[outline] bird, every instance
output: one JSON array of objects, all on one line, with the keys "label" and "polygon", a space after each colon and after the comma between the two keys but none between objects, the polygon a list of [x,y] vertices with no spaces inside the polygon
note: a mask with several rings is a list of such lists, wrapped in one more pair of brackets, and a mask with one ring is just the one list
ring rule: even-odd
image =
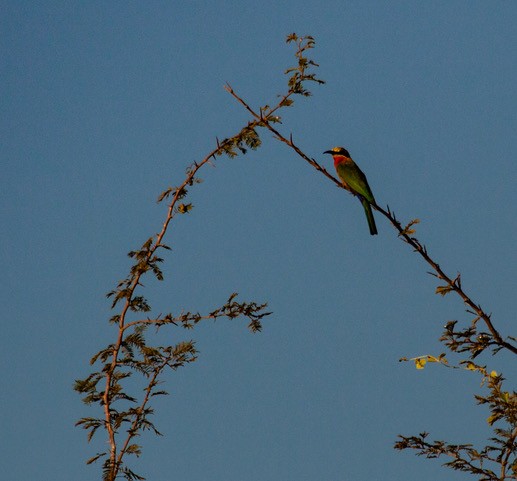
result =
[{"label": "bird", "polygon": [[371,204],[376,204],[373,194],[369,186],[366,176],[352,159],[348,151],[342,147],[334,147],[333,149],[325,151],[324,154],[332,154],[334,161],[334,166],[339,177],[343,183],[353,194],[357,195],[365,211],[371,235],[377,235],[378,233],[372,211]]}]

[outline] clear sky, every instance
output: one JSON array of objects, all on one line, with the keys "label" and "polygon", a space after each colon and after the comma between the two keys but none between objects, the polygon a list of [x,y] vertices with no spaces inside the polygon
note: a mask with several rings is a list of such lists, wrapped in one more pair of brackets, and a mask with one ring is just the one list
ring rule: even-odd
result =
[{"label": "clear sky", "polygon": [[[1,74],[1,247],[3,319],[0,356],[2,369],[0,466],[5,480],[99,480],[100,468],[83,462],[105,446],[103,438],[87,446],[85,432],[73,426],[78,417],[99,415],[98,408],[86,408],[72,389],[73,380],[88,375],[90,356],[115,339],[106,293],[125,277],[130,263],[125,255],[161,228],[166,206],[154,203],[159,192],[182,181],[186,166],[210,152],[218,138],[234,134],[249,117],[222,88],[227,81],[255,106],[273,102],[285,86],[284,70],[293,64],[292,48],[283,43],[289,32],[314,35],[318,44],[312,55],[321,66],[317,74],[328,82],[284,114],[282,132],[293,137],[307,153],[331,168],[331,159],[321,152],[343,144],[366,173],[379,205],[389,204],[401,220],[421,219],[417,234],[447,273],[461,272],[465,290],[490,313],[502,333],[515,335],[517,128],[517,3],[476,1],[230,1],[146,2],[0,1]],[[260,334],[250,334],[242,321],[209,323],[190,333],[179,330],[162,331],[164,344],[193,336],[201,353],[198,362],[166,377],[171,396],[158,400],[155,421],[164,438],[142,437],[143,455],[133,467],[151,480],[177,479],[226,481],[401,480],[472,479],[391,447],[397,435],[430,431],[433,438],[461,443],[485,439],[487,410],[476,406],[472,395],[480,391],[478,375],[432,366],[420,372],[398,358],[442,352],[438,339],[446,320],[468,320],[460,300],[433,295],[436,284],[425,264],[404,245],[384,219],[377,215],[379,237],[370,237],[360,204],[265,133],[263,149],[233,160],[223,158],[200,174],[204,182],[192,190],[193,212],[174,223],[166,241],[174,248],[166,257],[164,283],[148,282],[146,292],[156,313],[188,309],[210,311],[236,290],[246,300],[268,301],[272,312]],[[480,360],[511,378],[517,373],[508,356]]]}]

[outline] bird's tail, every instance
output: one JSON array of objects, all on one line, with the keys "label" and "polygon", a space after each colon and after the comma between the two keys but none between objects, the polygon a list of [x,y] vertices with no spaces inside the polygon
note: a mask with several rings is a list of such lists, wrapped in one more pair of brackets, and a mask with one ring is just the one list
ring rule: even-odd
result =
[{"label": "bird's tail", "polygon": [[371,206],[369,202],[365,199],[361,197],[361,202],[364,208],[368,223],[371,236],[372,235],[377,235],[378,233],[375,222]]}]

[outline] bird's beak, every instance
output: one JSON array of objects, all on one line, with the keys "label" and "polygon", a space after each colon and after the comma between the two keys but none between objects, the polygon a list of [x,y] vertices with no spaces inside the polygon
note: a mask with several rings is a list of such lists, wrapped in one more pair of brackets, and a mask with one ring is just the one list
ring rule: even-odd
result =
[{"label": "bird's beak", "polygon": [[331,150],[329,150],[322,153],[326,154],[333,154],[335,153]]}]

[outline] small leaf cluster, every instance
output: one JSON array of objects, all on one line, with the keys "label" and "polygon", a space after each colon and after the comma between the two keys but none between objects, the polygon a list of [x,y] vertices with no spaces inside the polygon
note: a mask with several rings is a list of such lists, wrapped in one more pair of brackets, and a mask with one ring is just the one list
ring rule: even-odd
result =
[{"label": "small leaf cluster", "polygon": [[227,138],[222,141],[217,140],[217,149],[213,157],[220,156],[224,154],[231,158],[236,158],[239,154],[247,154],[248,149],[255,150],[261,146],[261,139],[256,129],[260,122],[248,122],[246,126],[242,128],[240,132],[233,137]]},{"label": "small leaf cluster", "polygon": [[438,458],[442,456],[447,456],[453,459],[443,464],[452,469],[473,474],[481,481],[494,481],[502,479],[486,465],[490,460],[490,455],[487,449],[479,451],[473,448],[471,444],[453,444],[440,440],[429,442],[427,440],[429,433],[423,432],[418,435],[407,437],[399,436],[400,440],[395,444],[395,448],[400,450],[407,449],[413,449],[417,451],[417,455],[424,456],[429,459]]},{"label": "small leaf cluster", "polygon": [[[299,64],[295,67],[292,67],[286,70],[285,74],[292,74],[288,81],[289,91],[293,94],[305,96],[308,96],[312,95],[310,91],[305,88],[304,83],[308,81],[320,84],[325,84],[323,80],[317,78],[315,74],[310,72],[311,67],[318,67],[319,65],[312,60],[306,57],[306,52],[315,47],[315,39],[311,36],[299,36],[295,33],[288,35],[286,41],[288,43],[297,43],[297,50],[295,54]],[[291,105],[292,101],[290,99],[288,105]],[[283,103],[287,102],[286,98]]]},{"label": "small leaf cluster", "polygon": [[[193,341],[181,342],[173,346],[149,346],[145,340],[146,323],[140,323],[127,330],[119,345],[111,344],[94,355],[89,363],[93,364],[101,363],[100,370],[92,373],[84,379],[76,380],[74,389],[82,395],[86,404],[98,403],[102,408],[110,410],[108,419],[87,417],[81,419],[75,424],[84,428],[88,433],[88,442],[92,439],[99,428],[105,428],[107,421],[115,436],[123,429],[126,442],[119,454],[118,467],[122,468],[122,457],[126,454],[140,455],[141,447],[136,444],[129,444],[129,441],[141,431],[150,430],[159,436],[160,434],[150,419],[155,410],[148,403],[153,396],[167,395],[166,391],[157,389],[159,376],[165,368],[177,369],[196,360],[197,354]],[[123,385],[123,381],[129,379],[135,373],[139,373],[147,380],[143,390],[144,394],[141,399],[129,394]],[[103,451],[87,461],[89,464],[109,454]],[[108,386],[102,383],[106,380],[106,373],[111,373]],[[106,463],[113,467],[113,459],[107,458]],[[118,350],[118,357],[114,357]]]},{"label": "small leaf cluster", "polygon": [[255,302],[236,302],[237,293],[233,293],[229,298],[225,305],[211,312],[209,316],[215,319],[219,317],[225,317],[229,319],[234,319],[243,316],[249,319],[248,328],[253,332],[258,332],[262,330],[261,318],[262,318],[271,314],[270,312],[263,312],[267,305],[266,303],[258,304]]},{"label": "small leaf cluster", "polygon": [[479,330],[478,326],[479,316],[476,316],[467,327],[457,329],[458,321],[454,320],[448,321],[445,327],[442,335],[440,339],[451,351],[461,353],[468,352],[471,359],[474,359],[489,347],[494,355],[504,347],[495,340],[493,334],[483,330]]},{"label": "small leaf cluster", "polygon": [[251,332],[258,332],[262,330],[261,320],[272,313],[265,311],[268,303],[245,302],[239,302],[236,300],[238,293],[232,293],[229,297],[226,303],[205,315],[195,312],[187,311],[177,315],[170,313],[156,319],[143,321],[154,325],[158,328],[168,324],[179,325],[186,329],[193,329],[200,321],[207,320],[216,320],[222,317],[226,318],[230,320],[241,317],[248,318],[249,322],[248,327]]},{"label": "small leaf cluster", "polygon": [[198,163],[194,163],[186,169],[186,178],[181,186],[173,187],[169,187],[159,195],[157,199],[157,203],[160,203],[164,200],[171,198],[173,199],[173,205],[175,212],[180,213],[186,213],[192,209],[190,207],[186,212],[182,212],[182,209],[176,207],[176,203],[181,200],[187,196],[188,192],[187,186],[193,186],[191,185],[202,183],[202,179],[196,177],[197,170],[202,166]]},{"label": "small leaf cluster", "polygon": [[425,355],[419,356],[409,359],[405,357],[399,359],[399,363],[400,362],[414,361],[416,369],[424,369],[427,363],[437,363],[445,365],[447,367],[456,367],[454,366],[449,366],[448,361],[445,356],[445,353],[443,353],[438,356],[429,355]]},{"label": "small leaf cluster", "polygon": [[399,236],[404,236],[402,235],[410,236],[416,233],[416,229],[412,227],[421,222],[420,221],[419,219],[413,219],[405,226],[401,233],[399,233]]},{"label": "small leaf cluster", "polygon": [[489,439],[489,443],[480,449],[475,447],[471,444],[453,444],[441,440],[427,441],[428,433],[423,432],[416,436],[400,436],[394,447],[399,450],[410,449],[415,450],[417,455],[432,458],[447,457],[451,460],[444,463],[445,467],[475,475],[480,481],[500,481],[517,479],[517,441],[517,392],[504,391],[502,385],[504,377],[494,372],[488,373],[485,367],[469,362],[467,369],[481,373],[489,391],[488,396],[476,396],[478,403],[488,405],[491,413],[487,420],[488,425],[500,424],[494,427],[494,436]]},{"label": "small leaf cluster", "polygon": [[[136,261],[131,268],[128,276],[117,284],[117,288],[109,292],[106,296],[113,299],[111,308],[115,308],[120,301],[125,300],[127,304],[128,309],[134,312],[150,312],[150,307],[147,300],[142,296],[138,296],[134,295],[135,288],[139,285],[139,281],[142,276],[150,271],[159,281],[163,281],[163,274],[159,265],[163,262],[163,258],[157,256],[155,252],[159,249],[170,250],[170,247],[162,243],[157,243],[154,237],[150,237],[144,243],[140,249],[128,252],[128,256]],[[111,318],[111,322],[115,323],[120,321],[120,316],[117,315]]]},{"label": "small leaf cluster", "polygon": [[[255,117],[260,119],[259,126],[269,128],[270,124],[281,123],[281,118],[276,113],[280,108],[293,106],[294,101],[293,96],[300,95],[304,97],[308,97],[312,95],[311,91],[306,88],[305,82],[314,82],[318,84],[325,84],[324,80],[317,78],[315,73],[311,71],[313,67],[320,67],[317,63],[306,56],[307,52],[315,47],[315,41],[313,37],[309,36],[298,36],[295,32],[286,37],[286,44],[295,43],[297,49],[294,56],[297,60],[297,65],[286,70],[284,74],[289,75],[287,83],[288,89],[286,93],[282,95],[277,95],[280,99],[275,107],[270,107],[268,104],[260,108],[260,115],[258,116],[253,112],[251,112]],[[247,105],[241,99],[240,101],[251,111]]]},{"label": "small leaf cluster", "polygon": [[260,108],[260,114],[256,114],[233,90],[229,84],[225,85],[226,90],[236,98],[253,116],[254,120],[249,122],[238,134],[222,141],[217,140],[217,149],[214,156],[226,155],[232,158],[237,157],[239,153],[246,154],[248,149],[255,150],[261,146],[261,140],[257,128],[269,128],[269,124],[281,123],[281,117],[276,113],[279,109],[291,106],[294,102],[293,95],[311,96],[311,92],[305,87],[305,82],[315,82],[319,84],[326,83],[322,80],[317,78],[315,74],[309,71],[313,67],[318,67],[317,63],[306,57],[306,51],[315,47],[315,42],[312,36],[298,36],[294,33],[287,37],[287,43],[295,42],[297,46],[295,56],[298,62],[297,66],[288,69],[284,72],[290,75],[288,82],[288,89],[285,94],[277,96],[281,98],[275,106],[265,105]]}]

